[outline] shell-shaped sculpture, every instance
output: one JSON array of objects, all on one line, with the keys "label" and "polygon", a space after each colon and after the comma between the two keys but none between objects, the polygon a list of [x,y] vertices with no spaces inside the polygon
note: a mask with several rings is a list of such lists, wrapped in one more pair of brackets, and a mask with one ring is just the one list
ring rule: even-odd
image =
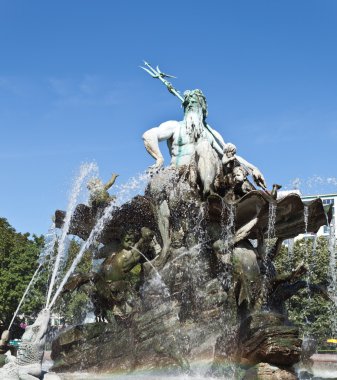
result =
[{"label": "shell-shaped sculpture", "polygon": [[221,197],[215,195],[208,197],[208,217],[211,222],[219,222],[225,225],[229,223],[230,214],[234,213],[236,235],[240,235],[235,241],[243,240],[243,238],[256,239],[262,234],[266,236],[272,211],[275,216],[274,223],[274,237],[286,239],[294,237],[302,233],[316,233],[321,226],[329,224],[332,217],[332,210],[331,206],[326,212],[320,198],[305,203],[301,200],[300,196],[294,193],[289,194],[280,199],[276,200],[266,193],[262,191],[251,191],[239,200],[230,204],[225,203]]}]

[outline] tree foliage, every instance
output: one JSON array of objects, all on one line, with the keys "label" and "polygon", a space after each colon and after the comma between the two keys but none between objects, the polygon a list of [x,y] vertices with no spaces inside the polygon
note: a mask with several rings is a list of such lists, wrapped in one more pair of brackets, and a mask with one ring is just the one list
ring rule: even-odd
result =
[{"label": "tree foliage", "polygon": [[[34,273],[38,266],[38,261],[39,255],[44,243],[43,237],[32,236],[28,233],[23,234],[16,232],[6,219],[0,217],[0,322],[4,328],[7,328],[20,301]],[[42,270],[35,284],[29,292],[20,310],[21,313],[34,318],[41,309],[45,301],[46,282],[47,274],[45,270]]]},{"label": "tree foliage", "polygon": [[[329,243],[326,237],[315,238],[315,236],[295,241],[292,250],[291,246],[283,247],[275,263],[279,272],[289,271],[295,268],[303,261],[306,265],[309,272],[303,277],[309,283],[320,286],[325,290],[328,288],[330,280],[330,262]],[[287,306],[289,319],[300,328],[302,334],[313,336],[322,340],[332,336],[333,334],[332,321],[336,314],[335,304],[318,293],[312,293],[307,286],[288,301]]]}]

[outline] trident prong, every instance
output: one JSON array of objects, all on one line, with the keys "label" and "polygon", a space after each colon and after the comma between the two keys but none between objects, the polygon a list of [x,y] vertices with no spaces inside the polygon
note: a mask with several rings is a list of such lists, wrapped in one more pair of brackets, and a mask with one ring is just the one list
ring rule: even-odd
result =
[{"label": "trident prong", "polygon": [[167,77],[170,78],[174,78],[176,79],[177,77],[170,75],[166,74],[162,72],[161,71],[159,68],[159,66],[157,66],[156,69],[158,74],[163,78]]},{"label": "trident prong", "polygon": [[138,66],[141,68],[151,75],[153,78],[158,78],[158,75],[153,74],[151,71],[141,66]]},{"label": "trident prong", "polygon": [[158,75],[158,73],[149,63],[144,60],[143,63],[144,61],[144,65],[148,67],[152,73],[154,75]]},{"label": "trident prong", "polygon": [[140,67],[146,71],[152,76],[156,78],[159,77],[165,78],[166,77],[171,78],[175,78],[176,79],[177,77],[164,73],[161,71],[158,65],[157,65],[155,70],[148,62],[144,61],[144,65],[146,65],[150,70],[147,69],[141,66]]},{"label": "trident prong", "polygon": [[174,88],[172,84],[165,79],[163,78],[177,78],[175,77],[164,73],[162,73],[158,65],[155,70],[149,63],[144,60],[144,64],[147,68],[140,66],[143,70],[144,70],[154,78],[158,78],[162,83],[164,83],[167,88],[169,92],[176,96],[177,96],[183,103],[184,99],[179,92],[179,91]]}]

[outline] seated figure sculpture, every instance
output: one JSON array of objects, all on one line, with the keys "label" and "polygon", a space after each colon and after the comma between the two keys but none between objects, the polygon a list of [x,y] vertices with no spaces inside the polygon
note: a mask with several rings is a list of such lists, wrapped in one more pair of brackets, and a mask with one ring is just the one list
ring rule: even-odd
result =
[{"label": "seated figure sculpture", "polygon": [[[214,181],[220,170],[221,162],[226,145],[220,133],[213,129],[206,123],[207,111],[207,106],[206,99],[201,90],[186,91],[184,94],[183,109],[184,107],[184,119],[181,121],[168,121],[161,124],[158,127],[150,129],[143,134],[143,138],[145,146],[150,155],[156,159],[156,163],[150,168],[159,169],[163,164],[164,160],[158,145],[160,141],[167,140],[171,158],[171,165],[178,167],[185,165],[190,165],[193,161],[196,163],[198,179],[201,183],[203,195],[205,197],[214,191]],[[235,156],[238,161],[246,167],[248,171],[253,177],[258,186],[265,187],[265,181],[263,176],[259,169],[245,160],[241,157]]]},{"label": "seated figure sculpture", "polygon": [[231,173],[235,165],[238,164],[237,161],[235,154],[236,154],[236,147],[235,145],[231,143],[227,143],[224,149],[224,153],[222,158],[222,162],[223,170],[224,175]]},{"label": "seated figure sculpture", "polygon": [[256,189],[250,182],[247,178],[248,174],[246,170],[240,165],[239,166],[235,166],[231,174],[231,182],[232,180],[231,186],[228,192],[226,193],[225,198],[228,202],[237,200],[239,199],[249,192]]},{"label": "seated figure sculpture", "polygon": [[[133,305],[133,290],[136,280],[139,276],[140,269],[132,273],[132,270],[141,262],[142,254],[148,256],[151,260],[155,254],[153,244],[154,233],[149,229],[144,226],[141,230],[141,237],[137,240],[137,232],[130,230],[126,231],[123,235],[119,246],[116,250],[110,251],[107,255],[107,250],[104,246],[104,253],[105,259],[97,272],[84,273],[78,273],[72,276],[64,287],[64,292],[71,292],[87,283],[92,282],[94,286],[94,290],[91,295],[92,301],[95,309],[94,311],[97,321],[110,320],[107,311],[108,309],[117,320],[127,319],[132,311]],[[99,251],[98,255],[101,256]]]}]

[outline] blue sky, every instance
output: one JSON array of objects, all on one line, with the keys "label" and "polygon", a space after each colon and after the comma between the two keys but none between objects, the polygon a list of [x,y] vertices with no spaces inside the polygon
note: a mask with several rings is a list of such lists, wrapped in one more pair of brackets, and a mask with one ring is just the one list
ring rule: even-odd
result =
[{"label": "blue sky", "polygon": [[[305,181],[315,175],[337,178],[336,157],[337,129],[337,2],[333,0],[263,0],[161,1],[63,0],[54,1],[36,0],[0,0],[0,165],[1,171],[0,212],[19,232],[45,233],[50,223],[50,218],[56,208],[65,208],[70,185],[81,163],[95,160],[105,181],[113,171],[120,174],[119,182],[126,182],[130,176],[143,171],[153,161],[143,147],[141,135],[146,130],[170,119],[181,119],[182,113],[179,102],[157,81],[153,80],[138,67],[144,59],[177,77],[173,84],[181,91],[200,87],[207,97],[209,108],[208,123],[223,135],[225,141],[236,143],[239,154],[255,164],[262,170],[269,185],[275,182],[287,185],[297,176]],[[326,191],[337,191],[337,186],[331,186]]]}]

